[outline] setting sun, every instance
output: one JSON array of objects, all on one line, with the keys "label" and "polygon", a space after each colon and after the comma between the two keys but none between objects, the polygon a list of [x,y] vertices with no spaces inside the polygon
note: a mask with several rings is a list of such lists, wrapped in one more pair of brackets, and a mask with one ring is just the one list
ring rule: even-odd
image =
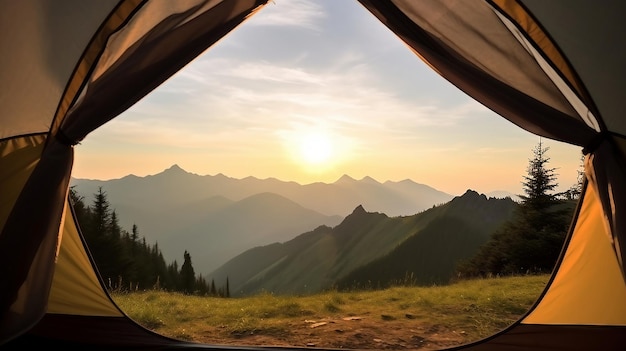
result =
[{"label": "setting sun", "polygon": [[306,135],[300,140],[299,151],[303,162],[312,165],[319,165],[328,161],[332,156],[334,150],[331,138],[327,135],[320,132],[313,132]]},{"label": "setting sun", "polygon": [[353,142],[346,137],[338,133],[331,126],[312,126],[301,126],[281,132],[281,137],[283,140],[283,145],[292,163],[297,166],[300,172],[316,176],[328,175],[347,161],[350,157]]}]

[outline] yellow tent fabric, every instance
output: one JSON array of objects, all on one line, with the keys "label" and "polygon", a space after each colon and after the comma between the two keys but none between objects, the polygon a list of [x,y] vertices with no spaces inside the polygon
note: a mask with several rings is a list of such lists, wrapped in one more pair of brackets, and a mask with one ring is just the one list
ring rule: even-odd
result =
[{"label": "yellow tent fabric", "polygon": [[[572,235],[566,251],[550,285],[537,306],[522,322],[528,324],[553,324],[626,325],[626,288],[626,284],[622,278],[621,271],[611,243],[611,237],[608,233],[601,206],[593,190],[589,186],[585,193]],[[590,301],[609,301],[612,303],[594,303]],[[592,265],[593,269],[588,268]]]},{"label": "yellow tent fabric", "polygon": [[92,263],[85,250],[84,242],[80,238],[78,229],[72,211],[67,211],[65,215],[62,238],[62,243],[58,256],[51,289],[49,295],[47,313],[101,316],[112,316],[121,317],[123,314],[104,290],[95,272],[92,268]]}]

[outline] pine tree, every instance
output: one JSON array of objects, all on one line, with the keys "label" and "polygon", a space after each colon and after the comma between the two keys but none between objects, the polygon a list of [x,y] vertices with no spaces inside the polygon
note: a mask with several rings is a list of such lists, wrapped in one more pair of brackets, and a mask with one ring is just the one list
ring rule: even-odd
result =
[{"label": "pine tree", "polygon": [[523,177],[524,195],[520,195],[522,202],[515,213],[514,218],[505,224],[494,233],[486,244],[482,246],[477,254],[468,261],[460,264],[457,270],[462,276],[476,276],[548,272],[553,269],[564,241],[574,207],[560,199],[562,195],[554,192],[557,187],[555,168],[548,168],[549,159],[546,154],[549,148],[543,147],[541,140],[533,150],[533,158],[529,160],[527,175]]},{"label": "pine tree", "polygon": [[195,274],[194,270],[192,266],[191,257],[189,253],[186,250],[184,253],[184,261],[180,271],[181,279],[181,289],[184,293],[189,294],[194,293],[195,289]]},{"label": "pine tree", "polygon": [[119,224],[119,222],[116,211],[114,209],[111,213],[109,226],[108,233],[114,240],[118,240],[121,238],[121,234],[122,230]]},{"label": "pine tree", "polygon": [[98,192],[94,194],[95,198],[93,202],[93,207],[92,211],[93,215],[92,228],[94,232],[100,235],[106,234],[109,228],[111,216],[109,205],[106,192],[99,186]]},{"label": "pine tree", "polygon": [[82,225],[84,225],[87,223],[89,215],[89,208],[85,204],[83,196],[78,195],[77,191],[75,190],[75,186],[70,187],[69,196],[72,207],[76,216],[76,220]]},{"label": "pine tree", "polygon": [[212,278],[211,282],[210,291],[210,295],[213,296],[217,296],[217,291],[214,280]]},{"label": "pine tree", "polygon": [[118,272],[116,272],[117,265],[115,257],[116,253],[109,234],[111,227],[111,212],[106,192],[100,186],[98,192],[94,194],[94,199],[90,211],[90,217],[84,229],[84,235],[102,278],[107,282],[109,288],[113,288],[118,280]]},{"label": "pine tree", "polygon": [[524,176],[523,189],[525,195],[518,195],[523,201],[523,205],[537,211],[543,211],[550,207],[556,202],[561,194],[552,193],[558,186],[557,180],[556,168],[548,168],[547,165],[551,159],[546,155],[550,148],[544,147],[541,139],[533,150],[534,157],[530,159],[527,169],[528,174]]},{"label": "pine tree", "polygon": [[139,237],[138,228],[136,224],[133,224],[132,228],[131,241],[133,249],[137,248],[136,247],[139,243]]},{"label": "pine tree", "polygon": [[167,268],[167,281],[164,287],[169,290],[178,290],[179,287],[181,283],[180,282],[180,275],[178,267],[178,263],[175,259]]}]

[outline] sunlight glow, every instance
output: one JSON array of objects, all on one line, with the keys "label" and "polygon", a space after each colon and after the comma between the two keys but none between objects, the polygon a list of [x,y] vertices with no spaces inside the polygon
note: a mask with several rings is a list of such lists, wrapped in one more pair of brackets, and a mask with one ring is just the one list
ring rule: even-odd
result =
[{"label": "sunlight glow", "polygon": [[280,134],[286,153],[292,164],[296,165],[303,174],[322,176],[334,173],[337,167],[342,168],[346,161],[352,158],[350,155],[350,143],[348,138],[338,133],[337,129],[327,125],[315,125],[308,124],[304,125],[299,125],[289,130],[283,130]]},{"label": "sunlight glow", "polygon": [[333,146],[332,141],[329,136],[319,132],[313,132],[304,136],[300,141],[299,150],[303,161],[312,165],[319,165],[327,161],[332,157],[334,149]]}]

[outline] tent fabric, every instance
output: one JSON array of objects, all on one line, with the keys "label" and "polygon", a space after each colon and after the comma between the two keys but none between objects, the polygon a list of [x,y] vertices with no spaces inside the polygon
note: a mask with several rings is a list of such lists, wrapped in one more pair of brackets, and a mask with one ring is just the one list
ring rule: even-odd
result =
[{"label": "tent fabric", "polygon": [[[567,248],[549,286],[538,303],[520,322],[526,324],[578,325],[607,325],[626,326],[626,289],[626,283],[621,277],[621,271],[605,223],[602,206],[598,200],[595,190],[589,185],[585,190]],[[611,304],[593,304],[588,301],[611,301]],[[591,270],[586,267],[591,261],[596,268]]]},{"label": "tent fabric", "polygon": [[[618,144],[611,143],[612,139],[603,142],[587,160],[585,166],[586,176],[591,182],[598,196],[603,208],[605,216],[605,222],[612,241],[613,249],[622,270],[622,274],[626,276],[624,257],[626,256],[626,212],[624,212],[626,188],[624,181],[626,174],[624,153],[620,150]],[[620,138],[622,145],[624,142],[624,138]]]},{"label": "tent fabric", "polygon": [[54,272],[52,285],[50,291],[47,310],[47,314],[64,314],[94,316],[121,317],[125,314],[118,308],[105,291],[104,286],[96,272],[92,268],[94,264],[87,252],[75,220],[73,211],[68,211],[65,216],[62,238],[62,244],[58,253],[56,268]]},{"label": "tent fabric", "polygon": [[[359,1],[396,34],[425,61],[445,78],[478,101],[522,128],[541,136],[581,146],[596,144],[599,137],[606,142],[604,147],[594,149],[595,173],[608,173],[593,184],[601,195],[600,199],[613,220],[610,226],[614,246],[623,272],[625,263],[621,258],[625,249],[619,246],[619,242],[626,243],[626,230],[618,218],[626,218],[626,213],[612,204],[623,201],[622,193],[613,192],[626,175],[624,154],[615,149],[615,138],[621,138],[621,131],[606,130],[606,119],[623,120],[612,105],[623,104],[611,89],[602,95],[608,110],[606,117],[581,86],[575,72],[584,71],[598,85],[596,74],[611,88],[622,88],[625,83],[618,78],[626,76],[623,65],[610,59],[611,69],[615,65],[616,75],[597,71],[598,67],[607,63],[597,52],[591,53],[579,44],[564,46],[571,51],[564,52],[561,46],[549,42],[547,37],[536,31],[532,33],[539,44],[524,29],[533,30],[538,22],[524,9],[531,8],[543,13],[544,2],[528,1],[498,1],[503,7],[494,2],[473,3],[458,1],[419,1],[401,0],[379,1]],[[591,6],[586,2],[573,2],[559,12],[553,9],[551,16],[542,23],[543,27],[549,26],[561,34],[563,25],[568,24],[576,29],[576,33],[582,32],[576,21],[589,15],[603,24],[584,29],[595,33],[594,38],[613,38],[620,32],[619,21],[614,14],[624,9],[624,4],[614,2],[600,6]],[[619,48],[615,56],[626,57],[626,50]],[[573,42],[570,32],[562,42]],[[604,15],[615,20],[606,25]],[[613,49],[603,47],[607,53]],[[583,67],[573,66],[574,61]],[[565,10],[569,16],[560,15]],[[580,33],[583,38],[590,36]],[[511,21],[512,29],[506,21]],[[542,47],[548,50],[543,54]]]},{"label": "tent fabric", "polygon": [[484,2],[441,1],[429,0],[417,2],[408,1],[361,1],[364,5],[442,76],[463,91],[512,122],[533,133],[549,138],[583,146],[590,142],[595,134],[578,116],[567,100],[536,62],[534,58],[502,22],[488,3]]},{"label": "tent fabric", "polygon": [[[5,287],[0,294],[0,340],[22,332],[43,316],[54,269],[54,264],[65,201],[67,195],[73,160],[73,145],[93,130],[131,106],[240,23],[264,2],[251,1],[222,1],[148,2],[120,1],[101,22],[97,21],[96,30],[80,60],[67,59],[68,64],[78,65],[73,72],[64,66],[52,73],[67,75],[65,93],[57,96],[59,100],[56,112],[52,112],[52,105],[47,111],[34,111],[35,116],[45,116],[49,121],[41,121],[49,130],[49,137],[40,159],[12,208],[0,235],[0,266],[15,268],[0,276],[0,286]],[[40,12],[47,16],[45,5],[35,1],[24,6],[15,6],[11,3],[2,3],[7,21],[7,33],[19,32],[19,25]],[[68,1],[69,12],[60,11],[58,21],[74,19],[79,22],[84,7]],[[47,32],[39,30],[33,39],[46,39]],[[34,42],[18,36],[12,44],[19,47],[19,40]],[[17,99],[21,107],[28,105],[30,101]],[[28,280],[36,276],[35,284],[29,289]],[[5,72],[13,82],[17,73]],[[70,106],[72,111],[60,113]],[[79,6],[73,13],[71,5]],[[3,114],[10,126],[11,119]],[[45,30],[47,23],[40,23]],[[24,55],[32,53],[25,49]]]},{"label": "tent fabric", "polygon": [[[102,0],[87,3],[80,0],[2,0],[0,8],[0,82],[0,196],[0,346],[20,348],[44,342],[49,346],[81,346],[93,349],[157,349],[218,348],[168,339],[145,330],[124,315],[109,297],[97,273],[74,218],[67,194],[73,161],[73,146],[94,130],[119,115],[264,6],[268,0]],[[626,120],[622,117],[626,84],[626,47],[620,45],[624,32],[621,16],[626,8],[625,2],[514,0],[357,0],[405,43],[422,60],[458,88],[519,127],[540,136],[580,146],[586,154],[585,169],[587,185],[560,261],[547,288],[527,315],[508,328],[490,338],[456,348],[476,350],[583,349],[622,349],[626,342],[625,248],[626,244]]]}]

